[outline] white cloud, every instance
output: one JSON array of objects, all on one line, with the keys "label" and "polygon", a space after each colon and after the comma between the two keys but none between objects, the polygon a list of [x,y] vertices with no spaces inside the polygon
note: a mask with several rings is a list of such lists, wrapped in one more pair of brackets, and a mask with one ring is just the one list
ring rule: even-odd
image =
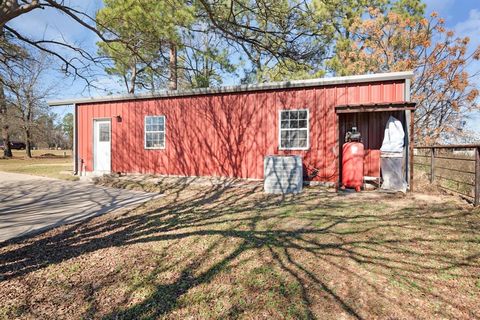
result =
[{"label": "white cloud", "polygon": [[478,36],[480,31],[480,10],[476,9],[470,10],[468,19],[462,22],[458,23],[455,27],[457,34],[463,37],[467,36],[474,42],[478,45],[480,44],[480,40]]},{"label": "white cloud", "polygon": [[[458,23],[455,27],[456,34],[461,37],[470,37],[469,50],[472,53],[480,44],[479,32],[480,28],[480,10],[476,9],[469,10],[469,15],[467,20]],[[469,129],[480,133],[480,127],[477,125],[480,120],[480,111],[476,111],[471,114],[467,125]],[[480,61],[475,61],[468,67],[468,71],[471,75],[480,70]],[[477,79],[472,79],[475,84],[480,88],[480,77],[475,78]]]},{"label": "white cloud", "polygon": [[[476,9],[470,10],[468,19],[462,22],[459,22],[455,27],[456,34],[460,37],[470,37],[470,42],[468,48],[470,53],[480,46],[480,39],[479,35],[480,25],[480,10]],[[480,70],[480,61],[474,61],[469,68],[469,72],[473,73]],[[476,79],[476,83],[480,86],[480,79]]]}]

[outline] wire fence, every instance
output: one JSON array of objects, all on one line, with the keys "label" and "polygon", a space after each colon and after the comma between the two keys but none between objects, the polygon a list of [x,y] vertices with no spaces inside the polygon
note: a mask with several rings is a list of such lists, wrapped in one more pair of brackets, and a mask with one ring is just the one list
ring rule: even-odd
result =
[{"label": "wire fence", "polygon": [[431,183],[435,183],[440,187],[451,192],[461,195],[470,200],[477,206],[480,204],[480,144],[476,145],[449,145],[427,146],[418,146],[414,147],[414,163],[415,169],[425,172],[428,176]]}]

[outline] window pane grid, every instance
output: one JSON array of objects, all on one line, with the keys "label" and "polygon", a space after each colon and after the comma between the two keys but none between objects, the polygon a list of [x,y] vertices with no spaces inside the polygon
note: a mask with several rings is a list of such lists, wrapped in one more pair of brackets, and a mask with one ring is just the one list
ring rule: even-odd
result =
[{"label": "window pane grid", "polygon": [[165,116],[145,116],[145,148],[156,149],[160,149],[165,147]]},{"label": "window pane grid", "polygon": [[99,142],[109,142],[110,140],[110,125],[108,124],[99,124]]},{"label": "window pane grid", "polygon": [[308,110],[284,110],[280,112],[280,147],[284,149],[303,149],[308,148],[308,133],[309,129],[308,120]]}]

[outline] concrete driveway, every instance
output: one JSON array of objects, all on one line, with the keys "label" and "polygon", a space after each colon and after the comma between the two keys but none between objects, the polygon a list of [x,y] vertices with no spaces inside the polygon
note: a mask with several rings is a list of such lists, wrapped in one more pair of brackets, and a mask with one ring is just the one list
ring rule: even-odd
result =
[{"label": "concrete driveway", "polygon": [[13,238],[25,235],[31,232],[38,231],[62,224],[74,223],[90,217],[112,211],[121,208],[131,208],[139,205],[158,196],[157,194],[96,186],[85,182],[72,182],[14,173],[0,172],[0,242]]}]

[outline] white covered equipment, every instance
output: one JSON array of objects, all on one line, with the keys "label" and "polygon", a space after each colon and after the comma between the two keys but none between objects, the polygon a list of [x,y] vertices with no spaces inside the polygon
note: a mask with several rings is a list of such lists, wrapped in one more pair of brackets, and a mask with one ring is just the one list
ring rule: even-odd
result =
[{"label": "white covered equipment", "polygon": [[400,121],[392,116],[391,115],[386,125],[384,139],[381,148],[381,169],[383,181],[381,188],[385,190],[406,192],[407,187],[407,183],[405,179],[404,166],[404,156],[405,134],[401,121]]},{"label": "white covered equipment", "polygon": [[392,116],[390,116],[385,129],[383,142],[380,150],[383,153],[403,153],[405,135],[401,121],[400,121]]}]

